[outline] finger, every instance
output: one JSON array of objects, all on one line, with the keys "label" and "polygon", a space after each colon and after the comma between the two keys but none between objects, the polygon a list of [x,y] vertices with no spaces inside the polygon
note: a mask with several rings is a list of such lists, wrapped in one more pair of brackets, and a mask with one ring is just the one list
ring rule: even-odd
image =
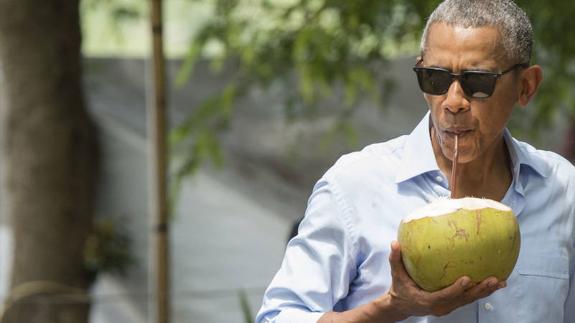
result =
[{"label": "finger", "polygon": [[475,286],[466,291],[465,296],[465,298],[467,302],[471,302],[484,297],[488,296],[492,290],[493,286],[493,281],[489,279],[486,279]]},{"label": "finger", "polygon": [[492,281],[488,283],[488,285],[484,291],[480,296],[480,298],[486,297],[492,294],[498,290],[506,287],[507,286],[506,281],[499,281],[495,278],[494,277]]},{"label": "finger", "polygon": [[506,286],[506,281],[499,282],[496,277],[489,277],[473,288],[467,291],[466,295],[469,300],[472,301],[489,296],[490,295],[497,290]]},{"label": "finger", "polygon": [[478,299],[488,296],[492,292],[490,288],[491,288],[493,280],[487,279],[476,285],[469,277],[464,276],[460,278],[453,284],[435,293],[434,297],[435,297],[434,301],[438,303],[450,304],[454,308],[460,307],[473,302]]},{"label": "finger", "polygon": [[[499,282],[496,277],[490,277],[486,279],[478,284],[476,284],[470,281],[466,284],[466,277],[462,277],[452,285],[439,292],[445,292],[445,294],[437,295],[433,296],[438,297],[434,301],[448,303],[454,306],[454,308],[460,307],[490,295],[499,289],[506,287],[506,282],[504,281]],[[463,292],[458,293],[457,285],[458,281],[463,289]]]},{"label": "finger", "polygon": [[460,299],[463,294],[469,289],[473,289],[479,287],[477,286],[472,287],[472,283],[470,277],[464,276],[456,280],[453,284],[442,289],[438,291],[432,293],[431,297],[439,302],[449,302],[455,299]]}]

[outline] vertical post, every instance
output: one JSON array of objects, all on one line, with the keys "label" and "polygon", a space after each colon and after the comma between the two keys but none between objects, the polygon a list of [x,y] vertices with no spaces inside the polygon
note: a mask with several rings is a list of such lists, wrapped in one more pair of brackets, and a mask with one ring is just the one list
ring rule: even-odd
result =
[{"label": "vertical post", "polygon": [[162,0],[151,0],[151,18],[152,52],[153,100],[148,106],[148,130],[150,146],[150,173],[152,180],[150,192],[150,199],[154,233],[155,282],[155,314],[157,323],[170,323],[170,296],[169,261],[169,246],[167,182],[166,111],[165,59],[163,49],[163,25]]}]

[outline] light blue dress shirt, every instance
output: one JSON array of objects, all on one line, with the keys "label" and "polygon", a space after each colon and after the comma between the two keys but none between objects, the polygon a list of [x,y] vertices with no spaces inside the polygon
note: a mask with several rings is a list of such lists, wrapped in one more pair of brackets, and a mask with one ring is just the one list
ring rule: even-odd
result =
[{"label": "light blue dress shirt", "polygon": [[[326,312],[347,310],[371,301],[385,293],[390,288],[391,278],[389,262],[390,243],[396,239],[398,226],[402,218],[418,208],[440,197],[449,196],[448,182],[437,166],[430,139],[429,112],[410,135],[371,145],[360,151],[343,156],[317,183],[309,200],[305,216],[300,226],[298,235],[289,242],[281,267],[266,291],[256,322],[297,323],[315,322]],[[575,323],[575,167],[555,153],[535,149],[527,144],[516,140],[506,131],[505,138],[512,162],[513,180],[502,202],[512,208],[520,225],[522,243],[517,265],[507,281],[508,287],[500,290],[488,297],[462,307],[443,317],[412,317],[403,322],[441,322],[464,323],[470,322]]]}]

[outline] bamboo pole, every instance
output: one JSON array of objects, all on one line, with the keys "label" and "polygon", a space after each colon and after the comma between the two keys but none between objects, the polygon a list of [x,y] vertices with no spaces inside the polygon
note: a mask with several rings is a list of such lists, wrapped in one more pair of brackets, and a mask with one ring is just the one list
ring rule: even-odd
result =
[{"label": "bamboo pole", "polygon": [[162,0],[151,0],[151,25],[152,47],[153,104],[148,104],[148,130],[151,148],[150,161],[150,171],[153,182],[150,189],[151,215],[155,224],[154,231],[155,282],[155,314],[157,323],[170,323],[170,315],[169,238],[167,190],[167,155],[168,151],[166,141],[166,96],[165,63],[163,48],[163,41]]}]

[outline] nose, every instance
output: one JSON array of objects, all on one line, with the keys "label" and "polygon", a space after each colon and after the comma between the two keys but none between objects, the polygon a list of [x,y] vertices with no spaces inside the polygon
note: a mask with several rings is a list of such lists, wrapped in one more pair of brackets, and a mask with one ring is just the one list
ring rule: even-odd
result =
[{"label": "nose", "polygon": [[455,79],[450,86],[448,92],[446,93],[446,97],[442,104],[443,109],[452,113],[455,114],[467,111],[470,107],[470,101],[467,99],[459,81]]}]

